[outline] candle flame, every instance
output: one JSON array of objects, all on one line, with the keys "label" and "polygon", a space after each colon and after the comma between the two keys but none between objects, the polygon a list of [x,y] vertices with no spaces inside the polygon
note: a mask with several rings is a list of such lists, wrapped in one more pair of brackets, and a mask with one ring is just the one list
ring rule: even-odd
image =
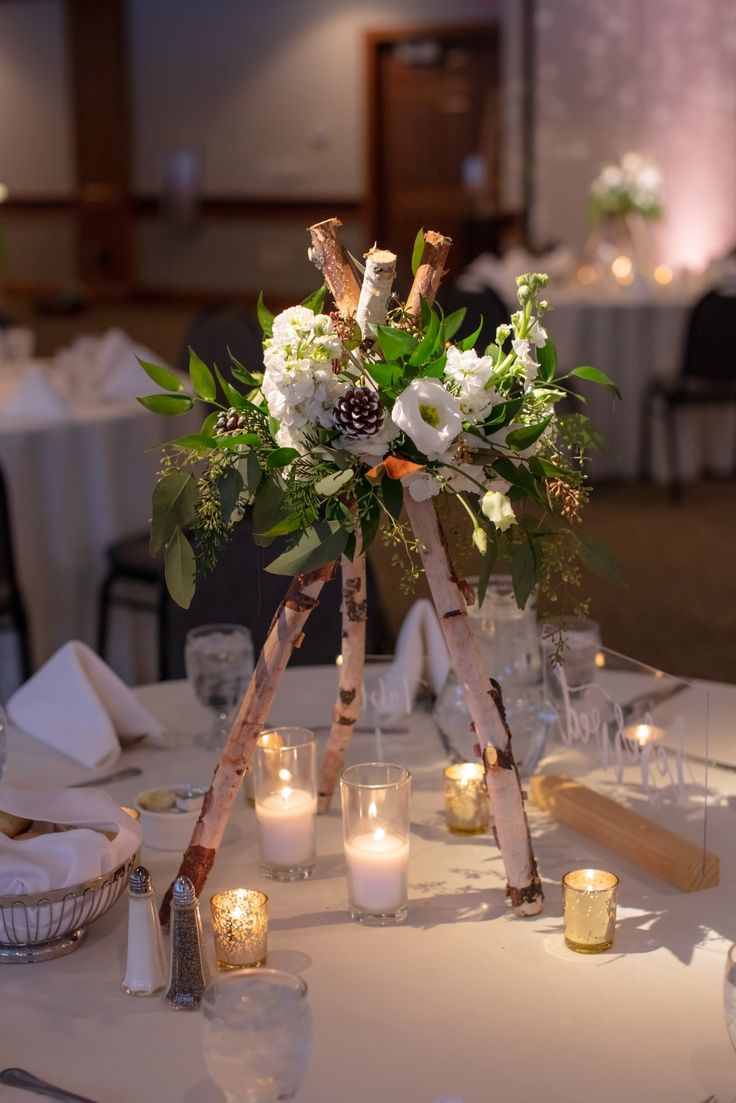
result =
[{"label": "candle flame", "polygon": [[368,816],[375,819],[377,816],[377,806],[375,801],[371,801],[368,810]]},{"label": "candle flame", "polygon": [[285,768],[283,768],[278,771],[278,776],[281,781],[289,782],[293,778],[289,770]]},{"label": "candle flame", "polygon": [[291,787],[285,786],[281,791],[281,795],[282,803],[286,804],[293,791]]},{"label": "candle flame", "polygon": [[375,830],[374,835],[374,839],[378,842],[382,841],[385,837],[385,830],[379,827]]}]

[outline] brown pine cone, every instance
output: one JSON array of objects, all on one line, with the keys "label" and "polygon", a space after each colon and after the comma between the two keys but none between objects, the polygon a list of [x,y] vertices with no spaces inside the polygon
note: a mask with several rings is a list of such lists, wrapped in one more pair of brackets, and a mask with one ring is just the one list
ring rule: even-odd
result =
[{"label": "brown pine cone", "polygon": [[350,388],[337,402],[332,413],[333,424],[345,435],[356,439],[373,436],[382,426],[385,412],[377,393],[368,387]]}]

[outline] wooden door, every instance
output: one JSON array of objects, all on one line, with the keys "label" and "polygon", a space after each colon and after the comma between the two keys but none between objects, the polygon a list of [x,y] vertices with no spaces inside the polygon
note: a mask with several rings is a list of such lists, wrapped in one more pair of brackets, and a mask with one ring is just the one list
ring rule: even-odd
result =
[{"label": "wooden door", "polygon": [[480,27],[378,32],[368,35],[370,204],[373,234],[379,244],[408,256],[418,228],[436,229],[454,238],[450,265],[455,272],[487,245],[476,246],[474,227],[493,219],[499,206],[500,134],[498,33],[493,24]]}]

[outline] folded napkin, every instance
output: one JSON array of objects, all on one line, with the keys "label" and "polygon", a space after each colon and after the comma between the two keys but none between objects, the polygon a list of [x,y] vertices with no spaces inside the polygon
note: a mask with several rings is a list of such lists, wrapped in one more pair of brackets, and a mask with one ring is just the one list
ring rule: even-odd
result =
[{"label": "folded napkin", "polygon": [[159,739],[164,735],[161,725],[136,698],[116,674],[86,645],[78,641],[70,641],[59,649],[9,700],[7,706],[8,716],[17,727],[90,768],[108,767],[117,760],[121,748],[119,738],[144,735]]},{"label": "folded napkin", "polygon": [[128,815],[106,794],[92,790],[48,789],[23,789],[0,783],[0,811],[34,822],[34,829],[43,824],[71,825],[72,829],[39,834],[28,838],[11,838],[0,831],[0,895],[32,894],[64,888],[110,872],[134,854],[140,845],[141,833],[139,824]]},{"label": "folded napkin", "polygon": [[362,723],[379,726],[393,723],[410,712],[420,684],[425,674],[434,693],[438,694],[444,686],[450,666],[449,658],[439,622],[433,604],[424,598],[414,603],[405,618],[398,634],[393,661],[379,672],[367,674],[364,683],[365,705]]},{"label": "folded napkin", "polygon": [[69,419],[69,411],[67,405],[43,369],[37,364],[22,370],[20,384],[0,406],[0,416],[5,420],[15,419],[33,421],[63,421]]},{"label": "folded napkin", "polygon": [[99,381],[98,398],[104,401],[110,401],[126,398],[134,398],[146,392],[146,380],[137,358],[160,364],[160,358],[144,346],[136,344],[128,335],[118,328],[111,328],[99,339],[94,354],[94,378]]},{"label": "folded napkin", "polygon": [[488,287],[493,288],[508,303],[516,302],[516,277],[520,272],[537,271],[544,271],[552,278],[563,278],[570,274],[574,266],[574,257],[570,250],[563,246],[559,246],[541,255],[532,255],[520,246],[511,248],[502,258],[489,253],[480,254],[465,270],[457,280],[458,287],[466,291],[481,291]]}]

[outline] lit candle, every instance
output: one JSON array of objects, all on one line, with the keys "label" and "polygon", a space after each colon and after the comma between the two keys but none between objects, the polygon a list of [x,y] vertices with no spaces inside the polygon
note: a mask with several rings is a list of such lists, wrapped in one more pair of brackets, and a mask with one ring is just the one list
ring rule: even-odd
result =
[{"label": "lit candle", "polygon": [[637,744],[641,748],[645,747],[647,744],[656,742],[662,739],[665,733],[663,728],[647,723],[642,723],[624,728],[623,733],[623,738],[630,742]]},{"label": "lit candle", "polygon": [[258,822],[262,862],[275,866],[290,867],[303,865],[313,859],[315,851],[315,819],[317,807],[316,796],[307,790],[285,786],[278,791],[256,799],[255,808]]},{"label": "lit candle", "polygon": [[268,896],[258,890],[234,889],[212,895],[210,902],[218,968],[227,969],[257,966],[265,962],[267,954],[268,908]]},{"label": "lit candle", "polygon": [[445,810],[448,829],[456,834],[474,834],[486,831],[490,823],[490,802],[485,781],[485,773],[482,764],[469,762],[449,766],[444,770],[445,788]]},{"label": "lit candle", "polygon": [[580,869],[567,872],[562,879],[564,930],[565,944],[572,950],[583,953],[603,952],[613,946],[619,880],[616,875],[606,871],[593,869]]},{"label": "lit candle", "polygon": [[372,831],[357,835],[345,842],[345,854],[348,872],[349,897],[354,906],[369,913],[395,912],[404,905],[407,897],[408,878],[409,842],[379,827]]}]

